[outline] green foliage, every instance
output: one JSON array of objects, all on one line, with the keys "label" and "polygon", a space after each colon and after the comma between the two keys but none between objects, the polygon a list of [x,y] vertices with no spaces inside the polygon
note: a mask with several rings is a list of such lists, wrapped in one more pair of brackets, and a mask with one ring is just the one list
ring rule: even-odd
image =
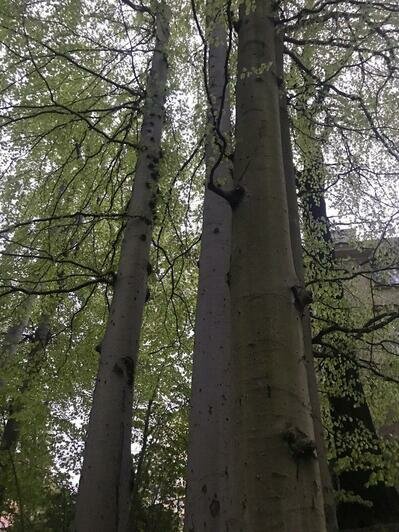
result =
[{"label": "green foliage", "polygon": [[[69,529],[98,359],[96,348],[101,342],[115,280],[127,205],[132,191],[147,76],[154,39],[153,16],[115,0],[48,0],[33,2],[3,0],[0,9],[1,178],[0,199],[0,336],[0,394],[1,438],[8,421],[14,417],[20,428],[16,449],[0,450],[1,484],[5,491],[4,507],[15,516],[15,528],[44,531]],[[398,131],[396,114],[397,80],[395,25],[397,10],[367,2],[326,3],[316,10],[312,1],[280,1],[278,11],[287,40],[286,86],[291,114],[300,203],[321,210],[325,199],[330,217],[302,216],[308,286],[313,290],[312,320],[326,425],[335,438],[329,438],[330,455],[337,474],[349,469],[370,471],[369,484],[398,484],[399,446],[394,438],[379,439],[349,414],[338,426],[330,415],[327,396],[348,399],[358,407],[368,402],[377,428],[397,422],[398,308],[382,290],[398,263],[398,249],[388,244],[398,233],[396,170]],[[189,1],[174,4],[169,60],[171,72],[151,260],[151,272],[135,386],[132,446],[138,505],[137,531],[180,531],[183,507],[186,442],[204,173],[204,134],[210,131],[206,119],[207,97],[203,88],[203,44],[197,34]],[[334,257],[333,230],[356,224],[357,232],[350,243],[359,256],[372,255],[372,261],[356,262]],[[32,357],[35,331],[45,314],[49,314],[50,341]],[[213,14],[203,0],[195,3],[200,24]],[[229,8],[236,19],[239,2],[214,2],[212,10]],[[232,37],[229,76],[234,80],[236,34],[230,27]],[[22,322],[22,334],[11,349],[10,333]],[[346,378],[355,367],[365,393],[359,390],[358,381]],[[355,493],[340,493],[341,500],[359,500]]]}]

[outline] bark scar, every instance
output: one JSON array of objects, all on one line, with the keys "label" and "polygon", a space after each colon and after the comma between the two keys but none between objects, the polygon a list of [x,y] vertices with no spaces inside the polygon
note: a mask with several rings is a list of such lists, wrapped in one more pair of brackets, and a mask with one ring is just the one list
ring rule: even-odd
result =
[{"label": "bark scar", "polygon": [[290,287],[294,295],[294,303],[299,312],[302,314],[306,306],[310,305],[313,301],[313,296],[311,292],[302,286],[294,286]]},{"label": "bark scar", "polygon": [[288,445],[293,456],[296,461],[300,459],[308,459],[317,457],[316,452],[316,447],[314,442],[302,431],[297,427],[289,424],[282,434],[283,439]]},{"label": "bark scar", "polygon": [[127,356],[122,358],[122,360],[125,366],[127,381],[128,385],[131,386],[133,385],[134,371],[134,363],[132,358]]},{"label": "bark scar", "polygon": [[210,512],[212,516],[212,517],[216,517],[220,512],[220,502],[215,498],[214,498],[211,503],[210,506]]}]

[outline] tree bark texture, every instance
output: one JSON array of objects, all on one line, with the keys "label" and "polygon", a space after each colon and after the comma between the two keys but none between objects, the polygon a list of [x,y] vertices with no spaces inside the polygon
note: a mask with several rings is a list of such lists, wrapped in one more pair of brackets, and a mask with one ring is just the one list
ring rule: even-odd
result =
[{"label": "tree bark texture", "polygon": [[[295,168],[294,168],[286,94],[284,88],[283,49],[283,33],[276,33],[276,53],[277,71],[280,87],[280,115],[282,148],[286,186],[291,241],[295,270],[300,283],[301,289],[305,289],[305,274],[303,260],[299,212],[296,187]],[[329,469],[321,415],[321,408],[313,354],[311,322],[308,305],[303,309],[302,317],[304,348],[309,395],[312,412],[316,449],[319,465],[322,486],[327,532],[338,532],[338,526],[333,486]]]},{"label": "tree bark texture", "polygon": [[147,289],[148,263],[159,174],[158,170],[164,115],[164,108],[168,66],[167,61],[167,50],[169,35],[169,8],[161,1],[156,19],[156,40],[147,87],[147,94],[140,137],[140,143],[132,195],[128,208],[115,289],[104,338],[101,345],[100,361],[89,424],[78,495],[75,528],[76,532],[96,532],[125,531],[128,518],[131,475],[131,436],[133,381],[139,345],[141,324]]},{"label": "tree bark texture", "polygon": [[293,261],[281,141],[278,82],[276,68],[274,15],[271,1],[256,0],[252,8],[241,7],[239,25],[236,144],[234,171],[235,184],[244,188],[244,197],[233,212],[231,274],[232,352],[235,421],[233,486],[235,503],[240,509],[240,518],[231,530],[250,532],[321,532],[326,531],[319,468],[313,446],[314,437],[303,348],[302,317],[303,309],[292,288],[300,284]]},{"label": "tree bark texture", "polygon": [[[229,283],[231,223],[231,209],[227,201],[207,188],[205,192],[195,333],[189,438],[185,527],[185,532],[222,532],[227,531],[231,508],[229,501],[229,445],[231,433],[230,392],[231,369],[230,364],[230,305]],[[231,164],[223,150],[230,145],[231,129],[226,73],[227,31],[222,10],[215,12],[216,1],[209,0],[207,4],[208,15],[207,20],[209,40],[208,82],[208,95],[210,102],[208,113],[209,130],[206,149],[206,165],[208,178],[217,186],[227,190],[232,188]]]}]

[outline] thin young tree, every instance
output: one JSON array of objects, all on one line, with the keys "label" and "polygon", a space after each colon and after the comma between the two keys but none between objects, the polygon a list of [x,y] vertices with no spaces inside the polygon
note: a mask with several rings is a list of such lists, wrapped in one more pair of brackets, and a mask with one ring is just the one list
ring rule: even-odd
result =
[{"label": "thin young tree", "polygon": [[[32,344],[27,353],[25,366],[26,370],[18,390],[18,397],[9,402],[8,407],[8,416],[0,441],[0,471],[1,475],[0,488],[0,511],[5,509],[6,484],[9,471],[15,467],[14,462],[14,455],[18,444],[20,440],[22,426],[21,425],[20,417],[24,410],[24,394],[30,391],[32,384],[39,374],[45,359],[45,350],[51,338],[49,319],[48,314],[43,314],[33,336],[30,340]],[[20,507],[20,515],[23,516],[23,509]],[[18,501],[21,506],[23,501]]]},{"label": "thin young tree", "polygon": [[[12,457],[18,442],[19,425],[18,421],[15,417],[15,405],[8,402],[5,406],[5,410],[4,415],[5,421],[0,440],[0,512],[5,510],[5,501],[7,488],[8,472],[12,469],[11,465]],[[26,330],[34,301],[34,297],[28,297],[23,303],[20,316],[16,323],[15,323],[8,328],[2,348],[2,355],[0,361],[0,367],[3,371],[15,356],[19,348]],[[0,390],[5,387],[6,383],[0,378]],[[36,346],[31,350],[36,352]]]}]

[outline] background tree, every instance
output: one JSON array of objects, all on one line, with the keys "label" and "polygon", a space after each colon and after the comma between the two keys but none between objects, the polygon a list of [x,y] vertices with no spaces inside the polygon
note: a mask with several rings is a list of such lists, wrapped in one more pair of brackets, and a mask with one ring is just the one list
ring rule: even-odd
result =
[{"label": "background tree", "polygon": [[[338,182],[333,164],[324,162],[323,150],[327,154],[330,145],[326,138],[332,132],[341,131],[342,125],[328,119],[323,121],[323,114],[336,107],[330,100],[334,101],[336,88],[345,69],[351,67],[352,56],[357,54],[356,45],[350,52],[335,55],[336,62],[326,68],[327,82],[315,75],[312,69],[315,54],[317,54],[316,41],[302,39],[304,46],[300,59],[296,57],[295,62],[301,69],[305,84],[297,84],[296,109],[296,140],[303,166],[299,178],[300,193],[303,201],[309,272],[311,285],[317,296],[317,311],[314,317],[323,321],[315,326],[322,329],[315,339],[316,344],[323,343],[322,349],[333,349],[330,359],[322,365],[329,384],[326,391],[330,398],[335,421],[333,425],[336,445],[335,449],[340,454],[342,467],[345,460],[348,468],[348,459],[353,465],[344,473],[341,468],[342,481],[339,486],[346,491],[346,499],[341,502],[339,508],[340,526],[358,526],[386,520],[395,520],[396,494],[381,483],[379,487],[367,484],[373,466],[361,465],[362,460],[366,462],[382,452],[378,450],[378,441],[360,380],[359,366],[359,342],[353,340],[367,334],[372,329],[382,329],[398,316],[392,312],[377,314],[372,309],[372,316],[367,317],[361,312],[355,319],[353,313],[353,286],[343,285],[345,265],[332,284],[323,283],[320,279],[335,275],[332,270],[340,268],[333,265],[334,246],[323,193]],[[368,102],[363,102],[361,95],[351,96],[351,101],[361,102],[358,120],[364,120],[369,127],[374,107]],[[361,503],[362,499],[374,499],[374,509],[367,508],[365,504],[352,508]],[[360,277],[363,273],[361,269],[347,273],[348,280]],[[349,132],[346,144],[351,154],[356,147]],[[370,133],[379,143],[378,130],[372,128],[363,130]],[[375,54],[379,55],[378,45],[373,41],[368,49],[370,55],[375,48]],[[345,331],[345,338],[336,336],[332,339],[338,330]],[[340,349],[346,353],[344,361],[339,353]],[[366,62],[362,61],[360,70],[362,74]],[[346,303],[341,299],[345,292],[347,299]],[[308,26],[305,36],[312,34]],[[346,152],[346,161],[352,160]],[[353,319],[360,325],[350,324]],[[344,97],[349,98],[348,94],[340,93]],[[339,183],[345,187],[346,180]],[[355,82],[353,87],[359,89]],[[381,35],[385,37],[383,29]]]}]

